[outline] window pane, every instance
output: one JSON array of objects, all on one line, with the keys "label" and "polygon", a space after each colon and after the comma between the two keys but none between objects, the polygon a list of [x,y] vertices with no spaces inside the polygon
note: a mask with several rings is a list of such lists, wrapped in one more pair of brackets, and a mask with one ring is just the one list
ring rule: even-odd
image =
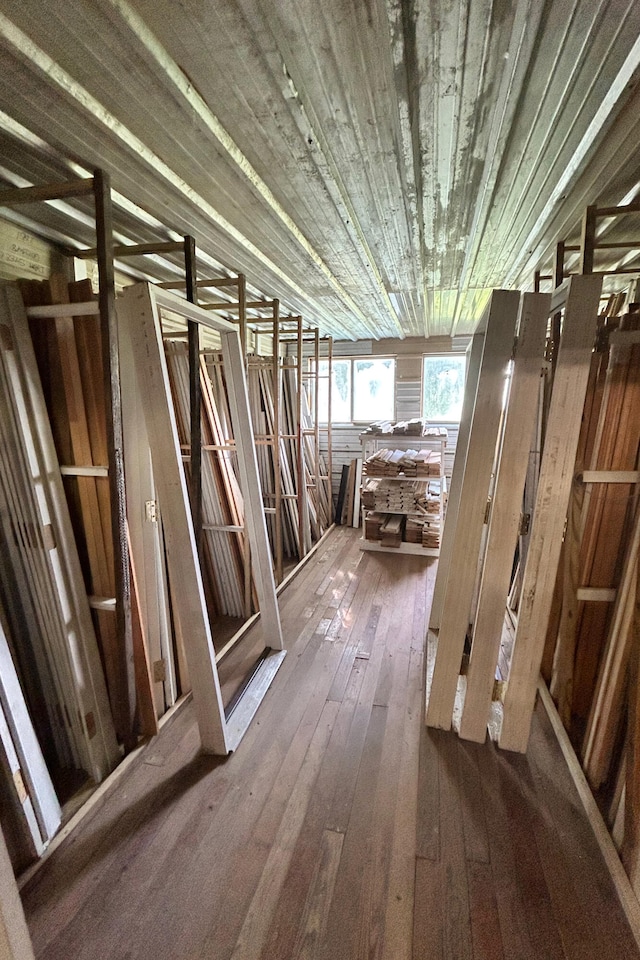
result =
[{"label": "window pane", "polygon": [[[332,422],[351,422],[351,362],[347,360],[334,360],[332,364],[332,408],[331,412]],[[322,360],[319,363],[318,401],[318,421],[325,424],[328,420],[328,361]]]},{"label": "window pane", "polygon": [[354,421],[360,421],[369,422],[381,419],[392,419],[394,415],[394,397],[395,361],[391,359],[374,358],[354,360],[354,383]]},{"label": "window pane", "polygon": [[[320,361],[318,367],[318,372],[319,376],[318,383],[318,405],[317,418],[320,423],[328,423],[328,361]],[[313,404],[315,397],[315,391],[312,387],[311,392],[311,402],[310,407],[313,408]],[[313,384],[313,380],[307,382],[308,386]]]},{"label": "window pane", "polygon": [[423,415],[427,420],[460,421],[464,391],[466,360],[465,356],[435,356],[424,358]]},{"label": "window pane", "polygon": [[351,418],[351,364],[349,360],[334,360],[332,366],[332,407],[331,414],[333,422],[349,422]]}]

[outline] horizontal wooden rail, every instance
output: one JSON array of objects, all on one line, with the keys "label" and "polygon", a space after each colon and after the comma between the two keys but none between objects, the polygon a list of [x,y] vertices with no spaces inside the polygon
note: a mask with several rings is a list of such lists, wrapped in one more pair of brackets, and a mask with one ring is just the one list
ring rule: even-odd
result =
[{"label": "horizontal wooden rail", "polygon": [[22,187],[0,191],[0,206],[12,206],[25,203],[32,203],[63,198],[84,196],[92,193],[94,189],[94,179],[93,177],[74,181],[47,184],[38,186]]}]

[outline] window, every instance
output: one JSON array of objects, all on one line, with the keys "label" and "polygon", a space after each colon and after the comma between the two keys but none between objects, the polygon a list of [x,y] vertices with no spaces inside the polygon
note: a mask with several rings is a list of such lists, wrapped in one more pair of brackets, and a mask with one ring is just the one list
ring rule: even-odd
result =
[{"label": "window", "polygon": [[[395,404],[395,360],[390,358],[370,357],[372,358],[334,359],[332,365],[331,420],[336,423],[362,422],[367,423],[382,419],[393,419]],[[326,423],[328,406],[328,361],[320,361],[319,374],[319,420]]]},{"label": "window", "polygon": [[423,370],[423,417],[428,420],[441,421],[459,421],[461,417],[466,369],[466,357],[462,355],[436,355],[424,357]]}]

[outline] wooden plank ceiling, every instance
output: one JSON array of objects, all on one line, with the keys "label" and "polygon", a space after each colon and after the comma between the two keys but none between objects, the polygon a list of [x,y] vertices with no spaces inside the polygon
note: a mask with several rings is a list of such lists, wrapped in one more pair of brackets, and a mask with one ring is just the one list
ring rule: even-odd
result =
[{"label": "wooden plank ceiling", "polygon": [[[38,183],[101,166],[110,172],[116,192],[118,238],[135,241],[194,233],[203,256],[203,270],[243,270],[256,293],[279,296],[285,307],[341,339],[464,334],[473,330],[491,286],[530,286],[534,268],[545,264],[557,239],[578,237],[580,213],[588,202],[618,203],[640,190],[640,4],[632,0],[243,0],[68,0],[3,0],[0,9],[0,179],[9,184]],[[42,223],[51,236],[91,243],[90,210],[78,203],[21,210],[21,216]],[[171,276],[171,266],[137,263],[140,271]]]}]

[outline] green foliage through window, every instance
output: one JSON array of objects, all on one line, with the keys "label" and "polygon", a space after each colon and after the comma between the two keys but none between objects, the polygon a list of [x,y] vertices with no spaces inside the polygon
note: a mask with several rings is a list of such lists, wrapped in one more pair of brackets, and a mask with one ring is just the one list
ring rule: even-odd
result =
[{"label": "green foliage through window", "polygon": [[428,420],[459,421],[461,416],[465,382],[466,360],[463,355],[440,355],[424,357],[423,384],[423,416]]},{"label": "green foliage through window", "polygon": [[[393,419],[395,407],[395,360],[391,358],[370,357],[372,358],[335,358],[332,365],[331,418],[333,423],[347,423],[351,422],[366,423],[382,419]],[[319,404],[319,422],[326,422],[328,407],[328,361],[320,361]]]}]

